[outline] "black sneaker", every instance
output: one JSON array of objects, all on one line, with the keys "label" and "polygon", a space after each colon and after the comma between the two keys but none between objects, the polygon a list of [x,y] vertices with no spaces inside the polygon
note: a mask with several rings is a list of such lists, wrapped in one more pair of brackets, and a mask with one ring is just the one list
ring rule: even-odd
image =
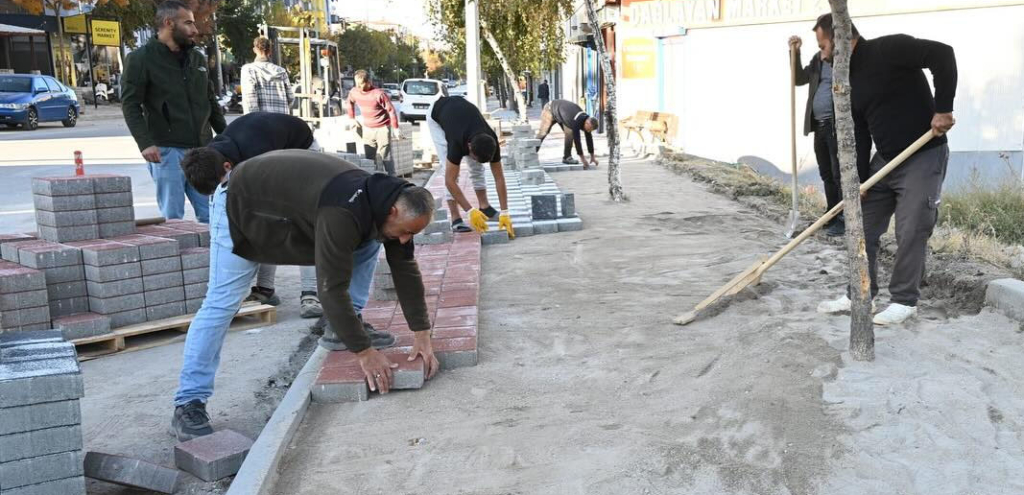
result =
[{"label": "black sneaker", "polygon": [[452,222],[452,231],[458,233],[466,233],[471,232],[474,230],[464,222],[460,217]]},{"label": "black sneaker", "polygon": [[500,211],[489,205],[486,209],[480,209],[481,212],[484,213],[487,218],[492,221],[497,221],[499,216]]},{"label": "black sneaker", "polygon": [[834,221],[826,230],[826,235],[830,237],[841,237],[845,235],[845,222],[840,218]]},{"label": "black sneaker", "polygon": [[206,411],[205,404],[201,401],[196,399],[175,408],[172,423],[172,432],[179,442],[186,441],[198,437],[212,434],[213,430],[209,423],[209,416]]},{"label": "black sneaker", "polygon": [[[376,330],[370,323],[362,322],[363,327],[370,338],[372,348],[381,349],[391,347],[395,345],[396,339],[392,333]],[[346,346],[337,336],[331,328],[329,323],[325,323],[323,329],[323,334],[319,340],[320,346],[332,351],[340,351],[347,350]],[[362,320],[360,315],[360,322]]]},{"label": "black sneaker", "polygon": [[576,165],[580,163],[580,162],[575,159],[570,157],[565,157],[567,158],[563,158],[562,163],[568,165]]},{"label": "black sneaker", "polygon": [[261,287],[253,287],[249,296],[244,301],[255,301],[261,304],[265,304],[273,306],[277,306],[281,304],[281,300],[279,296],[276,295],[274,289],[268,289]]}]

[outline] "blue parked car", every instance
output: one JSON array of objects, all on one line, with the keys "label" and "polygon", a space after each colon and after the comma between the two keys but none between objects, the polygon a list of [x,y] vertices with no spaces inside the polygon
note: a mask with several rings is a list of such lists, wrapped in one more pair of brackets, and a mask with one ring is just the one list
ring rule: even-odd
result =
[{"label": "blue parked car", "polygon": [[81,112],[81,108],[74,91],[60,83],[51,76],[23,74],[0,74],[0,123],[12,128],[22,125],[26,130],[35,130],[41,122],[61,122],[66,127],[74,127]]}]

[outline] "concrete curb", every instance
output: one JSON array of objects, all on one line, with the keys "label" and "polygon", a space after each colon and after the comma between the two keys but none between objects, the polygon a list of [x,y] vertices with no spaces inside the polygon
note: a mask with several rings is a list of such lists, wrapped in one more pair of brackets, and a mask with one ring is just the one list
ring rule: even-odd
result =
[{"label": "concrete curb", "polygon": [[1018,321],[1024,321],[1024,281],[1011,278],[1004,278],[991,281],[986,288],[985,299],[986,304],[1000,311],[1009,317]]},{"label": "concrete curb", "polygon": [[225,495],[262,495],[269,494],[277,479],[279,463],[284,452],[303,419],[311,399],[311,390],[318,374],[329,352],[318,345],[315,350],[296,377],[288,391],[253,445]]}]

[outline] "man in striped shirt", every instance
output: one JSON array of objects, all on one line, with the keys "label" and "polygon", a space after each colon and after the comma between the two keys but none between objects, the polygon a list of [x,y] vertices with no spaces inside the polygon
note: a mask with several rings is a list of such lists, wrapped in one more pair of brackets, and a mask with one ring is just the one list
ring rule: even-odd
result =
[{"label": "man in striped shirt", "polygon": [[350,118],[355,119],[355,106],[359,107],[363,122],[356,121],[364,146],[366,158],[376,161],[378,171],[382,165],[389,176],[396,176],[396,171],[391,155],[391,146],[392,134],[390,129],[394,129],[395,139],[399,138],[399,124],[397,114],[390,101],[390,97],[387,92],[372,86],[365,70],[357,70],[354,75],[355,86],[350,91],[348,97],[348,114]]},{"label": "man in striped shirt", "polygon": [[256,56],[255,61],[244,65],[241,70],[242,104],[244,114],[261,111],[266,112],[290,114],[290,109],[294,96],[287,72],[284,68],[270,62],[269,57],[272,47],[270,40],[265,37],[257,37],[254,41],[253,51]]}]

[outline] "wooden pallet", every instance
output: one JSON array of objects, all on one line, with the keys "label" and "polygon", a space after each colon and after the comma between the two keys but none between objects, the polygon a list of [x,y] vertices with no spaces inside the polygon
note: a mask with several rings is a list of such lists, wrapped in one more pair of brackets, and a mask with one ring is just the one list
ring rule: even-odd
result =
[{"label": "wooden pallet", "polygon": [[[183,340],[195,315],[191,314],[117,328],[108,334],[73,340],[78,352],[79,361],[86,361],[109,354],[147,349]],[[268,326],[277,322],[276,307],[268,305],[249,302],[243,304],[233,319],[228,331],[236,331]]]}]

